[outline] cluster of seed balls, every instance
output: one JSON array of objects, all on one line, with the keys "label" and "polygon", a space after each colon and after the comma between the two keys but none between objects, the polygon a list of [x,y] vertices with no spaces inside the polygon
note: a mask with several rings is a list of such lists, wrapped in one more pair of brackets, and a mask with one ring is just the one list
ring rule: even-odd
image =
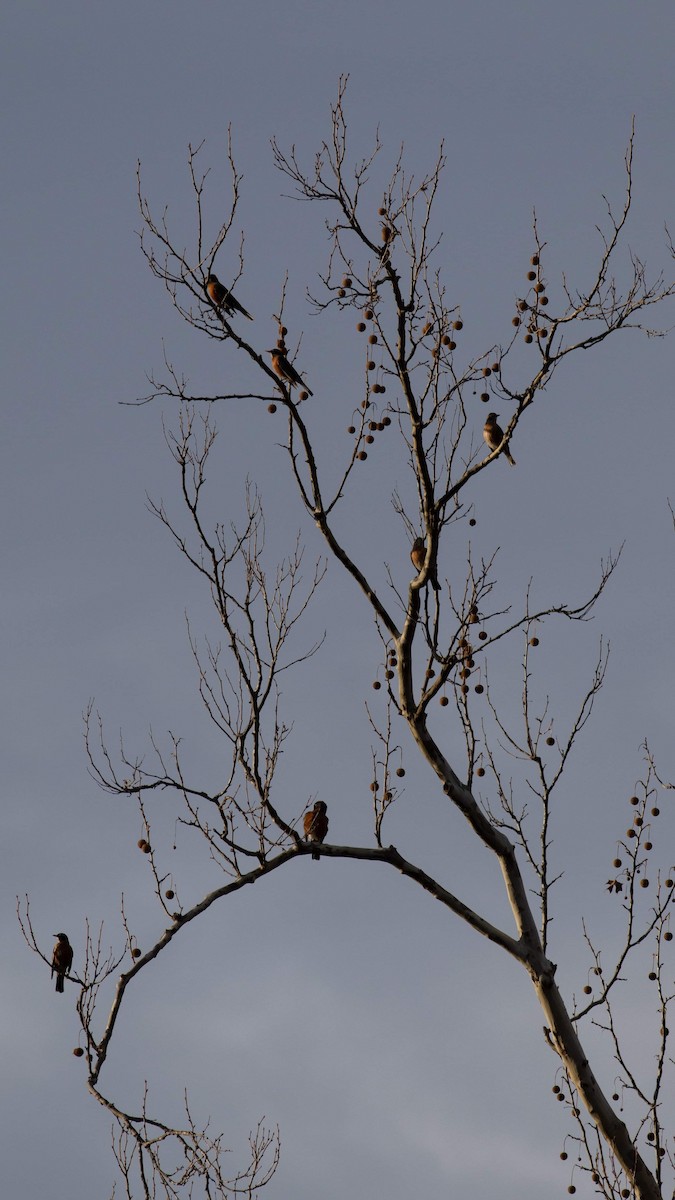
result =
[{"label": "cluster of seed balls", "polygon": [[[631,841],[639,837],[644,823],[647,804],[647,796],[641,801],[638,796],[632,795],[629,801],[631,806],[639,809],[633,819],[633,825],[626,830],[626,837]],[[612,878],[607,883],[607,890],[619,894],[623,889],[623,883],[617,878]],[[647,852],[652,851],[653,845],[652,840],[645,840],[642,844],[642,848]],[[646,875],[639,879],[639,885],[644,889],[649,887],[649,880]],[[614,869],[619,870],[623,864],[621,859],[617,855],[612,863]],[[665,886],[671,890],[675,886],[675,879],[669,876],[665,881]],[[656,818],[660,815],[660,808],[655,805],[650,810],[651,817]],[[670,941],[673,937],[672,931],[666,930],[663,935],[665,940]],[[656,979],[655,972],[650,972],[649,979]]]},{"label": "cluster of seed balls", "polygon": [[[473,657],[473,648],[467,638],[463,637],[458,644],[458,651],[456,665],[460,666],[461,692],[466,696],[470,690],[467,682],[475,665],[475,661]],[[389,653],[384,672],[384,678],[388,681],[393,680],[395,673],[394,668],[397,664],[397,658],[393,651]],[[477,604],[471,604],[467,619],[467,624],[477,624],[480,620]],[[429,682],[435,675],[434,668],[429,668],[425,673],[425,682]],[[440,695],[439,704],[443,707],[447,706],[449,702],[447,695]],[[539,645],[539,638],[534,636],[529,639],[529,645],[535,648]],[[482,629],[477,636],[480,641],[487,641],[488,633]],[[380,690],[382,686],[380,680],[376,678],[371,685],[374,690]],[[479,682],[474,688],[475,692],[480,695],[484,692],[484,686]],[[546,740],[546,744],[550,746],[555,745],[555,739],[550,735]],[[476,518],[470,518],[470,525],[476,525]],[[485,774],[484,769],[480,768],[477,773],[481,776]]]},{"label": "cluster of seed balls", "polygon": [[[385,678],[389,681],[395,677],[395,669],[398,663],[396,652],[393,650],[389,650],[387,657],[385,672]],[[402,765],[395,770],[395,775],[399,778],[405,777],[406,772]],[[372,793],[376,793],[379,789],[379,783],[375,778],[370,785],[370,789]],[[383,798],[387,802],[393,799],[393,793],[386,791]],[[375,690],[379,690],[382,686],[379,680],[375,680],[372,685]]]},{"label": "cluster of seed balls", "polygon": [[[376,421],[371,419],[367,424],[368,432],[363,439],[367,445],[372,445],[375,439],[375,432],[381,432],[391,424],[391,418],[387,415]],[[363,333],[367,330],[367,322],[372,322],[374,318],[374,310],[368,306],[363,313],[363,319],[358,322],[356,327],[358,332]],[[352,279],[346,276],[343,280],[337,295],[344,297],[347,291],[352,285]],[[386,388],[385,384],[375,383],[369,386],[369,393],[375,395],[386,393]],[[368,346],[374,346],[378,344],[378,337],[375,332],[371,332],[368,337]],[[370,372],[375,370],[377,365],[374,359],[369,358],[366,363],[366,369]],[[368,456],[366,449],[362,449],[355,454],[358,460],[365,461]],[[361,402],[360,407],[364,412],[371,407],[371,401],[367,398]],[[356,434],[356,426],[352,424],[346,429],[350,435]]]},{"label": "cluster of seed balls", "polygon": [[[530,258],[530,269],[527,273],[527,279],[534,294],[533,304],[526,299],[517,300],[517,307],[520,313],[530,312],[523,340],[528,344],[533,342],[535,338],[542,339],[548,336],[548,328],[540,323],[544,319],[544,315],[540,310],[548,305],[549,301],[545,293],[545,285],[541,275],[540,258],[537,253]],[[523,318],[517,314],[512,320],[512,325],[517,328],[521,326]]]},{"label": "cluster of seed balls", "polygon": [[[620,1197],[624,1200],[629,1200],[635,1194],[629,1187],[623,1187],[619,1192]],[[557,1100],[563,1102],[565,1098],[559,1085],[554,1085],[552,1090],[555,1095]],[[591,1181],[597,1185],[600,1181],[600,1177],[597,1171],[593,1170],[591,1173]],[[650,1130],[647,1134],[647,1140],[651,1142],[655,1142],[655,1133]],[[569,1156],[566,1150],[560,1151],[560,1159],[565,1162]],[[570,1194],[575,1194],[577,1188],[571,1183],[566,1190]],[[572,1115],[579,1117],[580,1111],[577,1107],[572,1107]],[[659,1157],[663,1158],[667,1152],[662,1146],[659,1150]],[[620,1099],[619,1094],[615,1092],[612,1096],[612,1100],[616,1103]],[[578,1161],[582,1161],[579,1156]]]}]

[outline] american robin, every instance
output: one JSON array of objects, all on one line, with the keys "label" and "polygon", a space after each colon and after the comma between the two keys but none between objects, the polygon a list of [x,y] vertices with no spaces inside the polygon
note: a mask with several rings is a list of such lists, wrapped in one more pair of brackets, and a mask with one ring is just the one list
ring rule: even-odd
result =
[{"label": "american robin", "polygon": [[238,312],[250,320],[254,320],[251,316],[236,299],[232,293],[226,289],[214,274],[209,274],[205,286],[207,294],[217,309],[223,308],[229,315],[233,315],[234,312]]},{"label": "american robin", "polygon": [[298,373],[280,349],[276,348],[267,351],[272,357],[272,368],[277,375],[288,383],[291,388],[297,385],[306,390],[310,396],[313,396],[313,392],[304,382]]},{"label": "american robin", "polygon": [[[501,445],[504,439],[504,432],[497,422],[498,414],[493,412],[488,414],[483,431],[484,440],[491,451],[497,450]],[[511,465],[517,465],[507,446],[504,449],[504,455]]]},{"label": "american robin", "polygon": [[[423,568],[426,556],[426,542],[422,537],[418,537],[414,540],[410,556],[413,565],[418,575]],[[440,591],[435,565],[431,564],[429,572],[428,579],[435,591]]]},{"label": "american robin", "polygon": [[[306,841],[317,843],[323,843],[327,835],[328,829],[327,804],[322,801],[317,801],[313,809],[305,813],[303,821]],[[319,852],[313,851],[312,858],[319,861],[320,856]]]},{"label": "american robin", "polygon": [[54,947],[53,954],[51,972],[53,977],[55,971],[57,976],[55,988],[56,992],[64,993],[64,978],[71,968],[73,957],[73,949],[69,942],[67,935],[62,932],[54,935],[57,939]]}]

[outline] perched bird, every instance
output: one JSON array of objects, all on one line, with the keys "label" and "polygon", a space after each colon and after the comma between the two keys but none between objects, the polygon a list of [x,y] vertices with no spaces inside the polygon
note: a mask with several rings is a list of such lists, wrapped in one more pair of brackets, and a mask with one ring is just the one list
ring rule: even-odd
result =
[{"label": "perched bird", "polygon": [[209,297],[217,309],[223,308],[229,315],[233,315],[234,312],[238,312],[250,320],[254,320],[251,316],[236,299],[232,293],[226,289],[214,274],[209,274],[206,283],[205,288]]},{"label": "perched bird", "polygon": [[[493,412],[488,414],[483,431],[484,440],[491,451],[497,450],[503,441],[504,437],[504,432],[497,422],[498,414]],[[504,449],[504,454],[511,465],[517,465],[507,446]]]},{"label": "perched bird", "polygon": [[[322,801],[317,801],[313,809],[304,814],[304,833],[307,841],[317,843],[324,843],[328,830],[327,804]],[[313,851],[312,858],[319,861],[320,856],[319,852]]]},{"label": "perched bird", "polygon": [[57,976],[55,988],[56,992],[64,993],[64,978],[71,968],[73,957],[73,949],[69,942],[67,935],[62,932],[54,935],[57,939],[54,947],[51,970],[52,978],[55,972]]},{"label": "perched bird", "polygon": [[313,392],[304,382],[301,377],[279,348],[275,348],[268,351],[272,358],[272,368],[277,375],[288,383],[291,388],[297,385],[306,390],[310,396],[313,396]]},{"label": "perched bird", "polygon": [[[413,566],[418,574],[423,568],[426,556],[426,541],[421,537],[417,537],[413,543],[410,556]],[[429,570],[428,579],[435,591],[440,591],[435,564],[432,563]]]}]

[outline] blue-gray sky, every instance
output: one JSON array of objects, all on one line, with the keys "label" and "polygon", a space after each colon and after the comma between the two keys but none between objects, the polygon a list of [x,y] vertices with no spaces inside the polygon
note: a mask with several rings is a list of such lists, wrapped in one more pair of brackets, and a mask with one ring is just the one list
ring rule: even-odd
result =
[{"label": "blue-gray sky", "polygon": [[[146,492],[178,507],[178,487],[160,425],[174,406],[123,407],[147,390],[146,371],[161,370],[163,348],[200,391],[246,375],[231,347],[214,347],[181,324],[139,252],[134,168],[141,158],[147,194],[159,212],[166,203],[178,243],[192,238],[186,147],[205,138],[204,159],[214,167],[208,217],[215,228],[229,123],[243,180],[239,217],[246,234],[246,270],[236,292],[254,315],[261,349],[275,337],[274,313],[286,269],[294,328],[304,330],[302,364],[326,413],[312,411],[319,437],[349,422],[344,393],[359,386],[360,359],[339,375],[325,372],[331,333],[307,310],[303,294],[325,264],[324,213],[291,203],[270,159],[272,134],[308,162],[325,135],[340,73],[350,73],[347,107],[355,156],[368,150],[377,125],[391,164],[401,142],[416,174],[432,165],[442,138],[449,156],[438,206],[446,283],[476,344],[504,340],[532,247],[532,209],[548,244],[548,277],[587,283],[605,213],[602,194],[623,202],[625,145],[636,117],[635,205],[627,240],[653,271],[669,270],[663,222],[675,223],[672,139],[674,14],[670,0],[443,3],[439,0],[258,3],[7,0],[2,35],[3,186],[2,699],[4,822],[0,848],[3,1180],[23,1200],[107,1197],[114,1178],[107,1119],[85,1093],[71,986],[62,1000],[17,935],[13,897],[30,892],[34,925],[48,947],[54,929],[68,929],[81,962],[85,916],[117,942],[120,893],[142,945],[160,932],[132,805],[103,796],[86,773],[80,717],[91,696],[139,752],[153,731],[176,731],[213,780],[221,752],[199,709],[183,614],[206,623],[205,596],[146,507]],[[125,1012],[105,1082],[136,1108],[144,1078],[177,1120],[185,1086],[201,1114],[225,1129],[237,1164],[259,1115],[281,1125],[284,1157],[272,1196],[470,1194],[522,1200],[563,1192],[570,1180],[557,1155],[567,1126],[548,1096],[555,1066],[526,977],[408,884],[373,866],[304,860],[212,913],[146,971]],[[591,628],[542,646],[540,687],[565,714],[590,674],[600,632],[613,643],[608,681],[563,795],[555,846],[568,858],[555,934],[567,985],[586,982],[578,919],[583,907],[610,935],[615,912],[602,887],[647,735],[671,771],[673,539],[666,499],[672,493],[672,338],[648,340],[628,332],[562,370],[518,431],[517,472],[500,463],[482,477],[477,545],[485,554],[498,545],[505,593],[516,603],[531,575],[538,596],[575,600],[589,590],[600,557],[627,540],[622,565]],[[296,730],[285,787],[327,798],[336,842],[368,839],[370,738],[362,707],[380,656],[369,615],[334,566],[309,622],[313,632],[334,621],[309,697],[291,689]],[[240,514],[245,474],[257,479],[281,544],[304,523],[270,419],[261,405],[222,411],[213,504],[226,522]],[[498,915],[504,911],[499,882],[407,750],[408,792],[392,822],[391,840]],[[378,572],[400,550],[407,580],[407,547],[380,538],[367,487],[384,501],[393,486],[384,454],[371,456],[360,512],[350,511],[355,551]],[[219,876],[190,857],[190,888],[214,886]],[[651,323],[675,325],[672,305]],[[310,527],[302,532],[313,554],[319,547]]]}]

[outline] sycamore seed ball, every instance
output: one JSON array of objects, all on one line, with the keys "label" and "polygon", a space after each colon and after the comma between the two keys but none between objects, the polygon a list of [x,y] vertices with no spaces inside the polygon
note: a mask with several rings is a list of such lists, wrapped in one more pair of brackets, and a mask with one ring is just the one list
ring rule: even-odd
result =
[{"label": "sycamore seed ball", "polygon": [[141,957],[142,953],[142,952],[139,947],[135,947],[131,952],[133,958],[137,959]]},{"label": "sycamore seed ball", "polygon": [[83,1048],[78,1046],[73,1049],[73,1055],[77,1057],[81,1057],[85,1054]]}]

